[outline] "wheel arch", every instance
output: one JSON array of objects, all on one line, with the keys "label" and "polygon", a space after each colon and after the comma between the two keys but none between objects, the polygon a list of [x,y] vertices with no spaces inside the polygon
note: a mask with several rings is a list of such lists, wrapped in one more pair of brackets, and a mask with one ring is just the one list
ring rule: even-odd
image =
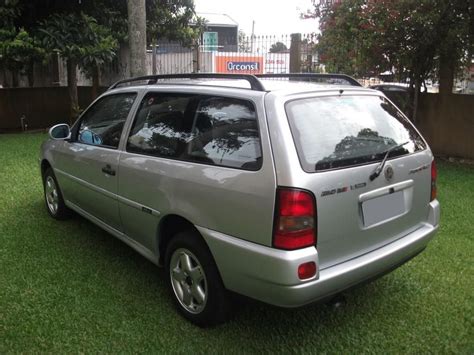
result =
[{"label": "wheel arch", "polygon": [[158,227],[157,239],[158,253],[158,262],[160,266],[164,266],[165,255],[167,247],[172,237],[178,233],[187,231],[191,231],[197,236],[199,236],[209,249],[209,247],[201,234],[192,222],[185,218],[176,214],[170,214],[161,218]]},{"label": "wheel arch", "polygon": [[53,168],[47,159],[42,159],[41,164],[41,175],[43,179],[45,174],[45,173],[48,168]]}]

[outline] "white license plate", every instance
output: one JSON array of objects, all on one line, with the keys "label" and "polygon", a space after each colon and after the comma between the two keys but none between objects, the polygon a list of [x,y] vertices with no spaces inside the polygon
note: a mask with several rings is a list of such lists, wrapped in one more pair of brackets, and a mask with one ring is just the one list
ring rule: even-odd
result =
[{"label": "white license plate", "polygon": [[385,195],[362,202],[362,208],[364,224],[367,227],[398,216],[404,214],[406,210],[403,191],[399,191],[397,192]]}]

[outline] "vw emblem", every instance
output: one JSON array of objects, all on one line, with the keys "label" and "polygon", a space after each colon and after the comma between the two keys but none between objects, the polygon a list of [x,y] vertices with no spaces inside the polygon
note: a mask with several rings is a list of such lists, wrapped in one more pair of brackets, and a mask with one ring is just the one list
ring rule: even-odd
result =
[{"label": "vw emblem", "polygon": [[394,172],[393,168],[391,166],[387,166],[385,170],[385,173],[384,174],[387,181],[389,181],[393,178]]}]

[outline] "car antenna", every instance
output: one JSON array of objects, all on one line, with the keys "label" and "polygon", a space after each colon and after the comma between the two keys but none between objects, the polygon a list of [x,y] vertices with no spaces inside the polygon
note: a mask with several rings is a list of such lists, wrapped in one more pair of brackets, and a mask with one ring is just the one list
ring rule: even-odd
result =
[{"label": "car antenna", "polygon": [[340,95],[342,95],[344,91],[343,89],[340,89],[339,92]]}]

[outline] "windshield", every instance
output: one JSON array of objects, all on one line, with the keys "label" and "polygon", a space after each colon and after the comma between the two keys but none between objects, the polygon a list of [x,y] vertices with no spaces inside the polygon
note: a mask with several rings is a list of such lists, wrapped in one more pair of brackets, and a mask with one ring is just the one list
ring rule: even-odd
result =
[{"label": "windshield", "polygon": [[401,145],[390,152],[390,157],[408,154],[425,149],[426,145],[421,137],[403,115],[387,100],[378,96],[359,96],[355,95],[345,96],[333,96],[292,100],[286,104],[286,111],[302,167],[307,172],[321,171],[365,164],[382,160],[388,149]]}]

